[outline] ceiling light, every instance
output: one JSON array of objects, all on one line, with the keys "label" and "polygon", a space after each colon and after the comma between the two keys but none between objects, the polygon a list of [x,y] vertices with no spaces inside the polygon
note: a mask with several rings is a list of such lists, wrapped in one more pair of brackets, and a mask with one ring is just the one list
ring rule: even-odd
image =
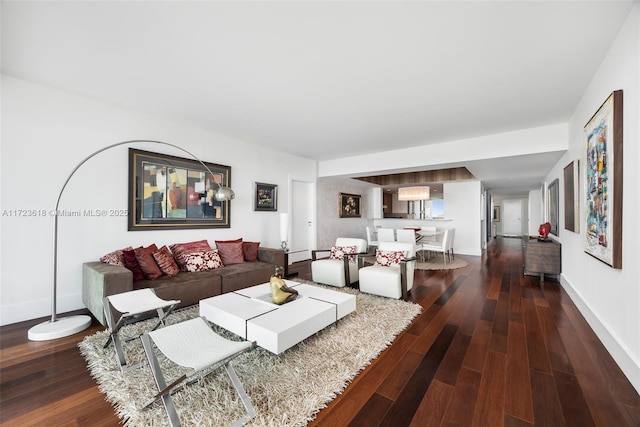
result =
[{"label": "ceiling light", "polygon": [[398,189],[398,201],[411,201],[428,200],[430,197],[430,186],[416,186],[414,187],[403,187]]}]

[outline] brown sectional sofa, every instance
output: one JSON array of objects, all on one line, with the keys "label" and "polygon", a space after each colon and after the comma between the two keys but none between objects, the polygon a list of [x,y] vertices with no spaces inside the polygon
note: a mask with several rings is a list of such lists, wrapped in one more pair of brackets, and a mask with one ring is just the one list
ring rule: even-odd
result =
[{"label": "brown sectional sofa", "polygon": [[128,268],[107,264],[100,261],[83,263],[83,302],[97,320],[105,324],[103,309],[103,297],[132,290],[147,288],[153,288],[160,298],[181,300],[179,307],[183,307],[196,304],[202,299],[267,282],[273,274],[276,266],[284,266],[284,252],[280,249],[262,248],[261,246],[258,250],[258,261],[227,265],[223,267],[212,270],[198,272],[181,272],[174,277],[165,276],[152,280],[133,281],[133,274]]}]

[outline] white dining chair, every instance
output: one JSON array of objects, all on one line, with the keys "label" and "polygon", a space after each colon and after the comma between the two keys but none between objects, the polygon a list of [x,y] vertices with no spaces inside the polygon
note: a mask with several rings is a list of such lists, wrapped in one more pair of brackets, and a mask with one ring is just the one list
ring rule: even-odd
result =
[{"label": "white dining chair", "polygon": [[454,252],[453,248],[455,235],[455,228],[451,228],[450,230],[449,228],[449,235],[447,252],[450,258],[450,260],[455,258],[454,257]]},{"label": "white dining chair", "polygon": [[366,230],[367,241],[369,248],[378,246],[377,233],[377,232],[372,229],[373,228],[368,226],[367,225]]},{"label": "white dining chair", "polygon": [[416,244],[416,235],[414,230],[412,229],[397,229],[396,232],[396,241],[401,242],[412,243]]},{"label": "white dining chair", "polygon": [[439,252],[443,254],[445,266],[447,262],[448,250],[448,246],[449,236],[450,230],[445,228],[443,235],[442,241],[431,242],[422,244],[420,248],[423,252],[423,256],[425,251],[428,252]]},{"label": "white dining chair", "polygon": [[394,229],[380,228],[378,231],[378,242],[391,242],[395,241],[395,236]]}]

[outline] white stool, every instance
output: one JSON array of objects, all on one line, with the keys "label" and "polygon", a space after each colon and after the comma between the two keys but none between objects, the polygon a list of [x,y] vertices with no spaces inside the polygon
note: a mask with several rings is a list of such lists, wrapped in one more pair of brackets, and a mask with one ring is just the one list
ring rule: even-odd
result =
[{"label": "white stool", "polygon": [[[247,341],[232,341],[224,338],[215,333],[204,318],[199,317],[144,334],[141,338],[146,355],[159,392],[144,406],[146,408],[161,398],[172,426],[176,427],[181,425],[175,406],[171,397],[172,391],[176,388],[191,384],[194,377],[207,375],[223,365],[247,412],[232,425],[237,426],[243,425],[256,416],[256,411],[230,362],[233,358],[254,347],[255,343]],[[191,369],[189,373],[181,376],[167,385],[153,348],[152,341],[162,354],[176,364]]]},{"label": "white stool", "polygon": [[[156,310],[160,322],[151,329],[154,330],[160,326],[164,326],[164,321],[166,317],[180,301],[178,300],[164,300],[158,297],[152,289],[147,288],[108,296],[103,298],[103,308],[107,325],[110,331],[110,336],[102,348],[106,348],[113,339],[116,355],[122,372],[139,367],[141,364],[131,365],[127,365],[126,359],[122,348],[122,344],[119,332],[122,327],[129,324],[143,319],[142,314]],[[115,321],[114,312],[120,313],[119,319]],[[137,338],[137,336],[128,338],[125,341]]]}]

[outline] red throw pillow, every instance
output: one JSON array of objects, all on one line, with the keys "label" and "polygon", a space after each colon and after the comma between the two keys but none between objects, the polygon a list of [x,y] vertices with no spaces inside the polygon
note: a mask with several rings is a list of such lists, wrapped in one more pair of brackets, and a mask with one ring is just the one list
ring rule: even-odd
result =
[{"label": "red throw pillow", "polygon": [[206,240],[202,240],[184,243],[180,243],[171,245],[169,247],[177,263],[181,270],[186,271],[184,257],[187,254],[195,252],[202,252],[211,251],[212,249]]},{"label": "red throw pillow", "polygon": [[258,261],[258,249],[261,242],[251,242],[243,241],[243,252],[245,261],[249,261],[250,262],[254,261]]},{"label": "red throw pillow", "polygon": [[133,281],[136,282],[144,279],[144,274],[136,258],[135,252],[132,248],[132,250],[123,250],[123,262],[125,267],[132,271],[133,275]]},{"label": "red throw pillow", "polygon": [[152,254],[162,273],[168,276],[173,276],[177,275],[180,271],[180,269],[176,263],[172,254],[167,246],[163,246],[156,252]]},{"label": "red throw pillow", "polygon": [[242,238],[234,240],[222,241],[215,240],[215,242],[221,259],[224,265],[237,264],[245,262]]},{"label": "red throw pillow", "polygon": [[145,248],[141,247],[134,249],[135,256],[144,274],[145,278],[150,280],[154,280],[162,276],[162,272],[158,266],[152,254],[158,250],[157,246],[153,244]]}]

